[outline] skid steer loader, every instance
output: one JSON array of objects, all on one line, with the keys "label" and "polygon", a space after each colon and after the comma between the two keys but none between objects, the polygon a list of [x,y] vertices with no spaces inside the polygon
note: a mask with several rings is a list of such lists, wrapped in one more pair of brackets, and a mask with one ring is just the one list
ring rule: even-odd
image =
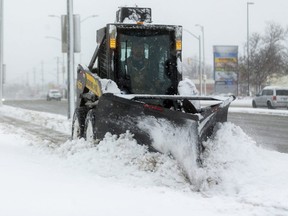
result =
[{"label": "skid steer loader", "polygon": [[[200,156],[203,149],[202,142],[212,135],[214,127],[217,123],[227,121],[227,114],[229,105],[236,98],[232,97],[222,98],[198,96],[192,83],[186,79],[182,80],[181,67],[182,35],[182,26],[176,25],[158,25],[151,23],[151,8],[123,7],[117,11],[116,22],[108,24],[97,31],[97,45],[93,56],[88,66],[79,65],[77,71],[77,103],[73,118],[72,131],[72,139],[83,138],[92,142],[99,142],[107,132],[118,135],[130,131],[134,136],[138,143],[148,145],[150,150],[165,153],[170,153],[174,156],[180,158],[179,147],[185,152],[193,149],[195,161],[200,161]],[[214,104],[204,107],[196,106],[196,101],[212,101]],[[132,62],[134,56],[143,58],[138,65]],[[135,46],[143,50],[139,53],[133,50]]]}]

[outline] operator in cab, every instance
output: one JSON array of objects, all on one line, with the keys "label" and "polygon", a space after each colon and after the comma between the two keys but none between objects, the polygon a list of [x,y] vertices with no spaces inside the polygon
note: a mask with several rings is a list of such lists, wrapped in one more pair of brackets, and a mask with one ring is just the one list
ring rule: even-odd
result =
[{"label": "operator in cab", "polygon": [[138,43],[134,42],[131,48],[131,54],[127,59],[127,72],[130,77],[131,85],[131,90],[135,93],[142,93],[146,90],[147,91],[146,87],[147,83],[148,75],[148,70],[149,62],[147,58],[145,56],[145,47],[143,43]]}]

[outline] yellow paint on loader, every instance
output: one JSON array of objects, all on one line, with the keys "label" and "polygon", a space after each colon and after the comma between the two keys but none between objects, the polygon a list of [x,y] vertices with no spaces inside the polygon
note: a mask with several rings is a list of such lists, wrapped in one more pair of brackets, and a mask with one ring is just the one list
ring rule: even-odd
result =
[{"label": "yellow paint on loader", "polygon": [[100,97],[102,94],[101,87],[99,82],[96,78],[91,75],[87,73],[86,74],[86,87],[96,95],[96,96]]}]

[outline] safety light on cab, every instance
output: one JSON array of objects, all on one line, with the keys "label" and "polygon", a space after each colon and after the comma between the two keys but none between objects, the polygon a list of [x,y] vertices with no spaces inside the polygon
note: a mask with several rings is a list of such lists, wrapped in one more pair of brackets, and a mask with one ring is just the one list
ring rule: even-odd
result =
[{"label": "safety light on cab", "polygon": [[180,40],[176,40],[176,50],[178,51],[182,50],[182,41]]}]

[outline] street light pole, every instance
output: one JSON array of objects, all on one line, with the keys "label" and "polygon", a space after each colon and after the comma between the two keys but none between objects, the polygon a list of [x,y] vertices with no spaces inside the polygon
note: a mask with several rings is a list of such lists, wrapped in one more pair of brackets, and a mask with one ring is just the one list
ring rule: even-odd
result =
[{"label": "street light pole", "polygon": [[3,102],[2,103],[3,93],[3,62],[3,55],[4,51],[3,42],[3,23],[4,25],[3,18],[3,0],[0,0],[0,106],[2,106]]},{"label": "street light pole", "polygon": [[199,44],[199,63],[198,67],[199,73],[199,80],[200,90],[200,94],[202,97],[202,77],[201,62],[201,37],[199,36],[197,36],[186,29],[183,30],[185,31],[192,36],[198,40]]},{"label": "street light pole", "polygon": [[73,0],[67,0],[67,16],[68,20],[67,25],[67,43],[68,47],[67,54],[67,66],[68,72],[67,70],[68,76],[68,119],[71,119],[72,115],[72,111],[73,113],[75,109],[75,88],[74,81],[75,83],[74,68],[74,34],[73,15]]},{"label": "street light pole", "polygon": [[[205,42],[204,35],[204,26],[197,24],[195,25],[199,27],[200,27],[202,34],[202,51],[203,49],[202,56],[203,54],[202,61],[202,77],[203,75],[202,79],[204,80],[204,94],[205,96],[207,92],[206,89],[206,80],[205,65],[205,47],[204,42],[205,44],[204,40]],[[202,89],[202,86],[201,87]]]},{"label": "street light pole", "polygon": [[249,42],[249,5],[253,5],[255,3],[251,2],[247,2],[247,64],[248,80],[248,96],[250,96],[250,70],[249,65],[250,57]]}]

